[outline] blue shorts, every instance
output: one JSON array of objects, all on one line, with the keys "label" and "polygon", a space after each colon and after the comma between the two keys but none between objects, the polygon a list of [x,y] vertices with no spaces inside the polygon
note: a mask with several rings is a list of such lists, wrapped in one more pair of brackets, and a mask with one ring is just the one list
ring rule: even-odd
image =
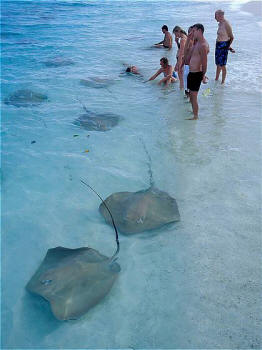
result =
[{"label": "blue shorts", "polygon": [[228,51],[229,47],[229,42],[231,41],[219,41],[221,42],[216,42],[215,59],[215,61],[216,65],[221,66],[225,66],[227,62]]}]

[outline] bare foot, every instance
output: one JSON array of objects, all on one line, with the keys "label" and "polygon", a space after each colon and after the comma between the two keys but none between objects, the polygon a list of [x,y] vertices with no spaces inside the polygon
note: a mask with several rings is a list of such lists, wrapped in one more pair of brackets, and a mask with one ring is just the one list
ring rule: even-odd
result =
[{"label": "bare foot", "polygon": [[185,120],[197,120],[199,118],[194,116],[193,118],[188,118]]}]

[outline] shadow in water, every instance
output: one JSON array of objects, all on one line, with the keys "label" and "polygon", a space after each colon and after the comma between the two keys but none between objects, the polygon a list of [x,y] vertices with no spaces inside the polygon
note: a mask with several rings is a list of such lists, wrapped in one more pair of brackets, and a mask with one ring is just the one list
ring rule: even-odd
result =
[{"label": "shadow in water", "polygon": [[53,316],[49,303],[45,299],[33,294],[31,294],[25,291],[24,297],[22,299],[22,312],[21,310],[22,323],[28,327],[28,325],[31,325],[30,332],[27,333],[27,339],[33,344],[39,344],[43,338],[50,334],[56,330],[60,327],[63,326],[63,322],[59,321]]}]

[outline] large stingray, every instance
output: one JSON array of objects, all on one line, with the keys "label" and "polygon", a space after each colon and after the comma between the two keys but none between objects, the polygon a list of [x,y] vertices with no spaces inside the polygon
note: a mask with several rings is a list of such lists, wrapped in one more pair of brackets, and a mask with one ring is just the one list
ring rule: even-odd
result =
[{"label": "large stingray", "polygon": [[74,249],[59,247],[49,249],[43,261],[28,283],[26,287],[28,291],[37,294],[41,296],[50,302],[52,311],[55,316],[58,320],[62,320],[77,319],[88,311],[91,307],[95,305],[107,295],[114,283],[120,271],[120,265],[115,261],[119,250],[118,234],[114,222],[112,222],[115,229],[117,246],[116,251],[112,257],[108,258],[92,248],[85,247]]},{"label": "large stingray", "polygon": [[74,62],[70,59],[62,57],[57,57],[50,59],[44,62],[45,65],[49,68],[54,68],[67,66],[72,65],[74,65]]},{"label": "large stingray", "polygon": [[89,131],[107,131],[111,129],[119,123],[119,122],[122,118],[119,116],[112,113],[97,113],[90,111],[83,105],[84,111],[85,109],[85,114],[83,114],[78,118],[74,121],[74,124],[80,126],[85,129]]},{"label": "large stingray", "polygon": [[22,89],[16,91],[4,100],[5,104],[8,104],[13,105],[17,107],[25,107],[34,106],[39,104],[48,100],[47,96],[43,94],[34,92],[34,91],[27,89]]},{"label": "large stingray", "polygon": [[81,78],[80,83],[85,86],[93,88],[106,88],[113,84],[114,82],[114,80],[106,77],[88,77],[90,78],[82,79]]},{"label": "large stingray", "polygon": [[[151,159],[145,147],[149,160],[150,188],[136,192],[120,192],[114,193],[107,197],[104,202],[111,212],[114,217],[117,228],[124,234],[131,234],[159,228],[164,225],[170,223],[181,220],[176,200],[167,193],[156,188],[153,181],[151,166]],[[110,223],[110,217],[100,204],[99,210],[109,225]]]}]

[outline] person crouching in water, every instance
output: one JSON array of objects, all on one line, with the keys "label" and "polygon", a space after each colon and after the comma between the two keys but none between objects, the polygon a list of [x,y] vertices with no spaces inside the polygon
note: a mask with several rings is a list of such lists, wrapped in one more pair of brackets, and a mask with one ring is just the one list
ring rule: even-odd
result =
[{"label": "person crouching in water", "polygon": [[151,77],[146,81],[144,82],[147,82],[153,80],[159,75],[162,73],[164,74],[164,78],[159,81],[158,84],[161,85],[162,83],[166,86],[170,85],[169,84],[169,83],[173,83],[177,80],[175,72],[173,72],[173,68],[171,64],[170,66],[168,60],[166,57],[162,57],[160,60],[160,64],[161,68]]}]

